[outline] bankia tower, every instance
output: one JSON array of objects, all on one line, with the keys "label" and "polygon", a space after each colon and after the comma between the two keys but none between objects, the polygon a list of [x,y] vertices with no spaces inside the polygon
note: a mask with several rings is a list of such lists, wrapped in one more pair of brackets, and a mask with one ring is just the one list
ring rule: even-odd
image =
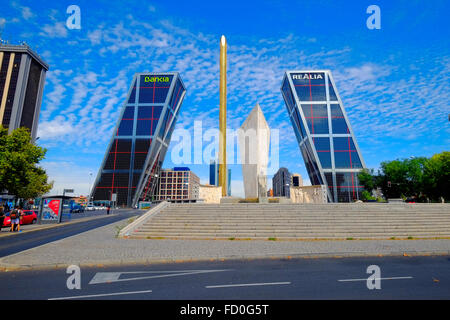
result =
[{"label": "bankia tower", "polygon": [[118,206],[134,207],[141,201],[147,201],[154,198],[158,178],[172,135],[186,90],[180,75],[175,73],[138,73],[134,76],[125,102],[122,107],[121,113],[114,130],[91,192],[91,200],[96,201],[102,200],[113,201]]},{"label": "bankia tower", "polygon": [[300,71],[287,71],[284,76],[281,89],[287,109],[304,161],[312,185],[327,185],[329,202],[350,202],[361,198],[362,187],[357,178],[358,172],[365,167],[363,159],[348,118],[338,93],[330,70],[302,70]]}]

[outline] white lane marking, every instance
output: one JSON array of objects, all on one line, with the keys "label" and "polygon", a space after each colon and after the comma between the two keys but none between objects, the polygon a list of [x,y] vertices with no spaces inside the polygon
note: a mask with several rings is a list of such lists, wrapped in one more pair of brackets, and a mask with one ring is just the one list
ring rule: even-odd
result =
[{"label": "white lane marking", "polygon": [[[404,277],[395,277],[379,278],[371,279],[374,280],[390,280],[407,279],[411,279],[414,277],[408,276]],[[348,279],[338,280],[339,282],[343,282],[360,281],[367,281],[367,278],[362,278],[364,279]]]},{"label": "white lane marking", "polygon": [[[116,282],[131,281],[149,279],[171,277],[197,274],[217,272],[230,271],[230,270],[225,269],[223,270],[189,270],[167,271],[146,271],[138,272],[140,271],[134,272],[100,272],[95,274],[95,275],[89,283],[90,284],[109,283]],[[140,273],[144,274],[147,273],[152,274],[157,273],[161,275],[139,277],[120,279],[119,278],[121,274],[137,274]],[[169,273],[167,274],[161,274],[162,273]]]},{"label": "white lane marking", "polygon": [[100,297],[113,296],[122,295],[139,294],[146,293],[150,293],[153,291],[151,290],[148,290],[144,291],[124,292],[111,293],[107,294],[99,294],[91,295],[75,296],[65,297],[53,298],[47,299],[50,300],[58,300],[77,299],[87,298]]},{"label": "white lane marking", "polygon": [[272,283],[257,283],[239,284],[221,285],[205,286],[205,288],[216,288],[231,287],[235,287],[252,286],[256,286],[275,285],[287,285],[292,283],[290,282],[274,282]]},{"label": "white lane marking", "polygon": [[99,272],[95,274],[95,275],[89,283],[89,284],[106,283],[116,281],[119,279],[121,273],[119,272]]}]

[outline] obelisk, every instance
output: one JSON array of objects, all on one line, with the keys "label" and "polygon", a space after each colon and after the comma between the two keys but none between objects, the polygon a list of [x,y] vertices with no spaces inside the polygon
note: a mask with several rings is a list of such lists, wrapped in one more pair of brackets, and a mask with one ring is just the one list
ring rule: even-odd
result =
[{"label": "obelisk", "polygon": [[227,47],[226,40],[224,35],[222,35],[220,43],[220,100],[219,123],[219,129],[220,133],[219,138],[219,184],[222,188],[222,195],[224,198],[227,194],[227,177],[226,154],[226,88],[227,83],[226,80],[226,69],[227,63],[226,59],[227,53]]}]

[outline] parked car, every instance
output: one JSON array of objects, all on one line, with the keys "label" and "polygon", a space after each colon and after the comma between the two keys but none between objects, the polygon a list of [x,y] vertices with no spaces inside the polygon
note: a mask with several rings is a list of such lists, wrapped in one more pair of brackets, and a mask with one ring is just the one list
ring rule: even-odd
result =
[{"label": "parked car", "polygon": [[84,212],[84,207],[80,205],[76,204],[77,205],[73,205],[71,208],[71,213],[79,213]]},{"label": "parked car", "polygon": [[87,205],[85,210],[88,211],[95,211],[96,210],[94,206],[92,205]]},{"label": "parked car", "polygon": [[[20,220],[20,225],[31,224],[35,224],[37,221],[37,215],[36,211],[32,210],[23,210],[23,215],[21,219]],[[3,223],[3,227],[10,227],[11,225],[10,211],[5,216],[4,222]]]},{"label": "parked car", "polygon": [[5,214],[2,227],[10,227],[11,225],[10,213],[9,212]]},{"label": "parked car", "polygon": [[35,224],[37,221],[37,212],[33,210],[23,210],[23,214],[24,214],[21,220],[21,224]]}]

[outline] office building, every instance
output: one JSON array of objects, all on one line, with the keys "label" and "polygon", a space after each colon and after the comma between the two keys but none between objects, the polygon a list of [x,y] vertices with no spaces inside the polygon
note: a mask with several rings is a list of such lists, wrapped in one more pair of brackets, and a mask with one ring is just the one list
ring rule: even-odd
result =
[{"label": "office building", "polygon": [[209,174],[209,184],[213,186],[218,186],[219,181],[218,180],[219,171],[219,167],[218,163],[214,160],[212,160],[210,161]]},{"label": "office building", "polygon": [[275,173],[272,179],[273,191],[273,195],[276,197],[285,197],[289,198],[290,196],[290,188],[292,184],[290,172],[286,168],[282,167]]},{"label": "office building", "polygon": [[8,45],[0,44],[0,123],[4,128],[8,128],[9,133],[20,127],[25,127],[29,129],[31,134],[32,140],[35,142],[37,131],[46,73],[49,69],[48,64],[43,61],[41,57],[26,45]]},{"label": "office building", "polygon": [[151,201],[155,199],[157,182],[161,167],[164,160],[179,113],[182,102],[186,92],[185,87],[178,73],[138,73],[134,76],[125,101],[121,108],[121,113],[114,130],[92,190],[93,200],[107,200],[112,201],[119,206],[135,207],[139,201]]},{"label": "office building", "polygon": [[165,169],[161,170],[161,175],[159,181],[158,192],[156,200],[160,201],[167,200],[188,200],[199,199],[199,191],[200,181],[199,177],[188,168],[182,167],[176,167],[171,170]]},{"label": "office building", "polygon": [[328,202],[350,202],[361,198],[362,187],[358,180],[357,175],[365,166],[364,162],[348,118],[331,73],[329,70],[307,70],[305,71],[287,71],[283,79],[281,89],[286,106],[306,167],[312,185],[325,185],[327,188]]}]

